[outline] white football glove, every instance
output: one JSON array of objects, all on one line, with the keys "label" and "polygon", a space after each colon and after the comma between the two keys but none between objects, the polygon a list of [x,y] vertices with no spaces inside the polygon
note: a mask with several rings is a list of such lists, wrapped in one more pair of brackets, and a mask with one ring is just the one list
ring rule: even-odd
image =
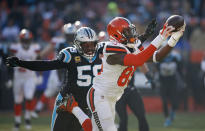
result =
[{"label": "white football glove", "polygon": [[185,22],[184,24],[179,31],[175,32],[173,32],[169,40],[168,39],[168,44],[170,47],[174,47],[179,40],[183,34],[185,30],[186,24]]},{"label": "white football glove", "polygon": [[160,32],[158,36],[151,42],[152,44],[153,45],[157,48],[159,48],[162,44],[172,33],[171,33],[175,28],[172,26],[168,26],[168,23],[165,23],[162,30],[160,30]]},{"label": "white football glove", "polygon": [[162,39],[165,40],[173,33],[171,33],[175,28],[172,26],[168,26],[168,23],[165,23],[163,27],[163,29],[161,29],[159,34]]}]

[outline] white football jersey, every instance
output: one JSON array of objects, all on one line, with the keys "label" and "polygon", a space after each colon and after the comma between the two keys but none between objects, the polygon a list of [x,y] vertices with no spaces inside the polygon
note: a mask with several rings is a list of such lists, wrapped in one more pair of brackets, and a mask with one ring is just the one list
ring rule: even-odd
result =
[{"label": "white football jersey", "polygon": [[108,96],[121,97],[121,96],[124,91],[125,87],[127,87],[128,84],[136,68],[133,66],[127,66],[115,65],[111,65],[106,62],[108,56],[111,55],[118,53],[122,53],[122,52],[126,53],[130,53],[130,52],[123,44],[114,42],[112,41],[108,41],[110,42],[104,42],[103,52],[102,63],[102,71],[99,75],[94,78],[93,88],[102,92],[104,92],[104,94]]},{"label": "white football jersey", "polygon": [[[40,46],[37,44],[31,44],[29,48],[28,50],[27,48],[27,50],[23,48],[22,44],[18,43],[19,44],[12,44],[10,47],[10,51],[17,57],[22,60],[27,60],[27,61],[31,60],[35,60],[40,50]],[[19,77],[19,75],[21,75],[20,77],[35,77],[35,73],[33,71],[20,67],[15,67],[14,72],[14,77]]]}]

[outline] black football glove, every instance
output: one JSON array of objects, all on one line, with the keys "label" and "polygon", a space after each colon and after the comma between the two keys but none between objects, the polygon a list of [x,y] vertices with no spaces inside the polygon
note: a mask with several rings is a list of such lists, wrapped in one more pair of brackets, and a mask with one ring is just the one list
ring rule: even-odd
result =
[{"label": "black football glove", "polygon": [[145,33],[144,34],[139,36],[138,38],[141,42],[142,43],[148,39],[151,35],[153,35],[156,29],[157,23],[156,19],[152,19],[152,20],[148,25],[146,28]]},{"label": "black football glove", "polygon": [[152,20],[148,25],[146,28],[145,34],[149,36],[150,36],[154,33],[156,29],[157,23],[156,19],[152,19]]},{"label": "black football glove", "polygon": [[20,65],[20,61],[17,57],[14,56],[6,58],[6,65],[10,67],[16,67]]},{"label": "black football glove", "polygon": [[56,112],[58,113],[66,111],[71,113],[73,108],[78,106],[78,104],[73,95],[71,94],[67,95],[65,98],[64,96],[62,100],[58,100],[56,104],[57,105],[57,109]]}]

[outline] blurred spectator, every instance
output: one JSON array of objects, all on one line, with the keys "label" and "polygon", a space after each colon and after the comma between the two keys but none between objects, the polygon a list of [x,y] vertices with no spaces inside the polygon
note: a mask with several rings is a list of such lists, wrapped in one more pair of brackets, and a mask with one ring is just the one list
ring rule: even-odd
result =
[{"label": "blurred spectator", "polygon": [[7,18],[8,18],[7,14],[8,14],[7,4],[5,1],[1,3],[0,6],[0,27],[2,27],[6,25]]},{"label": "blurred spectator", "polygon": [[119,15],[119,11],[118,6],[116,2],[110,2],[108,3],[106,8],[107,8],[106,14],[104,16],[104,21],[106,24],[107,25],[110,20],[114,17],[118,16]]},{"label": "blurred spectator", "polygon": [[205,18],[202,18],[200,21],[200,25],[199,27],[194,29],[190,37],[190,43],[193,50],[205,50],[205,43],[204,45],[205,37]]},{"label": "blurred spectator", "polygon": [[13,42],[17,41],[18,36],[19,32],[19,27],[15,25],[13,19],[9,19],[6,27],[3,29],[2,34],[3,39],[9,42]]},{"label": "blurred spectator", "polygon": [[[183,36],[187,38],[186,39],[190,38],[191,35],[194,29],[195,30],[196,29],[199,23],[199,19],[196,15],[194,16],[189,17],[187,18],[187,22],[188,26],[187,24],[186,29],[185,36]],[[185,19],[186,21],[186,16]]]},{"label": "blurred spectator", "polygon": [[[83,25],[86,25],[92,27],[97,31],[105,30],[107,22],[111,19],[116,16],[122,16],[127,17],[133,21],[136,21],[137,29],[143,27],[150,20],[155,17],[157,17],[159,23],[164,22],[164,20],[172,14],[180,14],[186,17],[187,22],[187,26],[190,30],[188,32],[192,33],[192,29],[197,25],[197,20],[204,14],[202,10],[205,5],[202,0],[192,1],[194,0],[182,0],[184,1],[176,0],[171,1],[165,0],[164,1],[152,0],[136,1],[130,0],[126,1],[122,0],[116,2],[112,1],[95,1],[89,2],[89,0],[84,2],[76,1],[68,1],[70,2],[63,1],[42,1],[38,2],[34,1],[27,1],[23,2],[15,1],[10,1],[9,3],[6,1],[0,1],[1,8],[0,15],[1,19],[0,24],[4,30],[6,21],[10,21],[12,18],[18,28],[22,28],[24,27],[28,28],[33,32],[35,40],[39,40],[44,43],[44,40],[49,41],[52,36],[57,32],[58,34],[59,27],[64,23],[72,22],[73,23],[77,20],[81,20]],[[194,14],[194,17],[190,17],[190,14]],[[143,30],[142,28],[138,30]],[[183,7],[183,11],[182,8],[179,7]],[[190,36],[188,35],[186,38]]]},{"label": "blurred spectator", "polygon": [[87,13],[82,11],[84,10],[82,9],[85,9],[85,7],[82,8],[82,6],[80,2],[75,2],[74,4],[70,5],[68,4],[67,8],[65,9],[64,16],[64,23],[70,23],[68,22],[73,23],[77,20],[80,20],[81,19],[81,15],[84,13]]}]

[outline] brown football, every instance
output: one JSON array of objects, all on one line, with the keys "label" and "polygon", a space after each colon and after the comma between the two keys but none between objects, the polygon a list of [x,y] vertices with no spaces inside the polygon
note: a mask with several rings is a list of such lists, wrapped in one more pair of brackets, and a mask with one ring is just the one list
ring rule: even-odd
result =
[{"label": "brown football", "polygon": [[169,17],[166,22],[168,23],[168,26],[171,25],[176,28],[175,29],[173,32],[175,32],[179,30],[181,26],[182,27],[184,24],[184,18],[182,16],[178,15],[173,15]]}]

